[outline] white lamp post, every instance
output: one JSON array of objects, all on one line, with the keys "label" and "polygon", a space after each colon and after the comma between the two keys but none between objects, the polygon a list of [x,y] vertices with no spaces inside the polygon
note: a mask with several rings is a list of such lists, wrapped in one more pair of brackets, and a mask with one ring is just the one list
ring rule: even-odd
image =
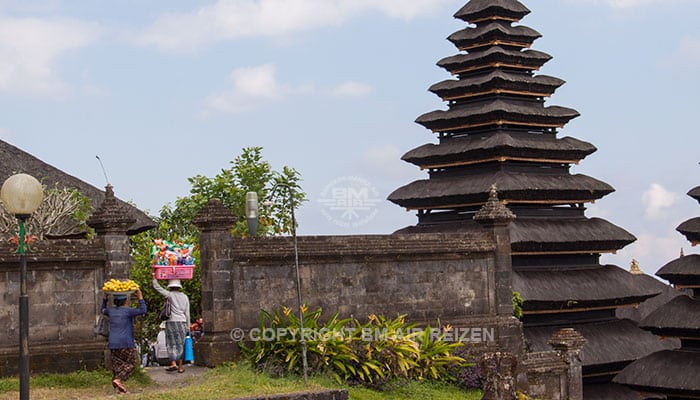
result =
[{"label": "white lamp post", "polygon": [[[303,375],[305,384],[308,384],[308,372],[307,349],[304,330],[304,319],[303,315],[299,263],[296,229],[296,223],[294,205],[295,201],[294,192],[294,188],[284,183],[276,183],[271,191],[270,196],[274,195],[276,191],[279,187],[284,187],[288,190],[291,219],[291,225],[294,248],[297,298],[300,326],[300,342],[302,350]],[[255,238],[255,233],[257,229],[258,203],[257,193],[253,192],[248,192],[246,196],[246,216],[248,220],[248,225],[251,236]],[[251,217],[255,216],[254,230],[251,225]]]},{"label": "white lamp post", "polygon": [[19,229],[19,247],[17,252],[20,256],[20,290],[19,307],[20,329],[19,356],[20,400],[29,400],[29,351],[28,344],[29,322],[29,306],[26,281],[27,275],[25,233],[25,222],[39,206],[43,198],[43,188],[39,181],[27,174],[16,174],[7,179],[0,190],[0,198],[6,210],[18,219]]}]

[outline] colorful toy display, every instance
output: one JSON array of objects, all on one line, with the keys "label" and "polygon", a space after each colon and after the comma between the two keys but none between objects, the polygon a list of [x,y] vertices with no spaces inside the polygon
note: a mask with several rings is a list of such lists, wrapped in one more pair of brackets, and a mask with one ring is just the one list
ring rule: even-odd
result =
[{"label": "colorful toy display", "polygon": [[193,278],[195,258],[192,255],[194,249],[193,245],[180,242],[175,243],[162,239],[154,239],[154,243],[151,249],[151,256],[153,260],[153,270],[155,274],[155,278],[160,280],[171,279],[178,279],[185,280]]},{"label": "colorful toy display", "polygon": [[175,243],[162,239],[154,239],[154,244],[151,249],[151,255],[154,261],[154,265],[162,266],[167,265],[194,265],[195,260],[192,254],[194,249],[193,245],[180,242]]}]

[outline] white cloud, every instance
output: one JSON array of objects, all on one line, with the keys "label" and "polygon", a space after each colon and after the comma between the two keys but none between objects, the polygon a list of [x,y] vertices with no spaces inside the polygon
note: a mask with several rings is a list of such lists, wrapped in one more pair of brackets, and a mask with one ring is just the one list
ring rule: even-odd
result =
[{"label": "white cloud", "polygon": [[24,94],[34,94],[56,96],[61,95],[70,89],[70,85],[62,80],[58,75],[55,68],[58,59],[67,52],[90,45],[96,40],[99,33],[97,25],[74,20],[55,18],[49,19],[27,18],[10,18],[0,17],[0,77],[0,91]]},{"label": "white cloud", "polygon": [[654,220],[662,218],[664,215],[664,211],[670,207],[679,200],[680,196],[667,190],[662,186],[656,183],[652,183],[648,189],[642,194],[642,200],[645,207],[645,217]]},{"label": "white cloud", "polygon": [[604,264],[611,264],[620,266],[622,268],[629,269],[632,259],[636,259],[639,263],[642,270],[646,273],[653,276],[659,269],[667,263],[679,257],[681,249],[685,247],[687,253],[688,244],[682,240],[681,235],[663,236],[650,232],[644,232],[638,235],[637,241],[621,250],[616,255],[608,254],[603,256],[601,262]]},{"label": "white cloud", "polygon": [[169,51],[195,51],[202,47],[221,41],[258,36],[280,38],[294,33],[332,26],[337,26],[360,14],[368,12],[380,12],[392,18],[408,20],[425,13],[434,12],[438,6],[452,3],[453,0],[267,0],[219,0],[213,4],[188,13],[174,13],[162,15],[148,28],[131,39],[142,45],[151,45]]},{"label": "white cloud", "polygon": [[681,41],[676,50],[666,58],[660,61],[660,66],[664,68],[676,70],[679,68],[695,73],[700,65],[700,38],[696,37],[684,37]]},{"label": "white cloud", "polygon": [[225,91],[211,95],[207,99],[207,105],[210,109],[221,112],[235,113],[248,111],[256,107],[261,101],[280,100],[284,98],[294,90],[290,86],[281,84],[276,80],[276,67],[272,64],[266,64],[258,66],[238,68],[233,70],[229,77],[232,86]]},{"label": "white cloud", "polygon": [[277,78],[277,71],[274,64],[264,64],[259,66],[236,68],[229,75],[230,86],[223,90],[208,96],[205,103],[208,111],[228,113],[238,113],[250,111],[256,108],[264,102],[281,101],[294,96],[315,95],[326,95],[336,97],[360,97],[369,94],[372,90],[371,86],[356,82],[346,82],[327,89],[319,89],[314,84],[305,83],[293,85],[280,82]]},{"label": "white cloud", "polygon": [[356,82],[348,81],[350,82],[345,82],[335,87],[330,90],[331,95],[339,97],[362,97],[367,95],[372,92],[373,88],[369,85],[364,83]]}]

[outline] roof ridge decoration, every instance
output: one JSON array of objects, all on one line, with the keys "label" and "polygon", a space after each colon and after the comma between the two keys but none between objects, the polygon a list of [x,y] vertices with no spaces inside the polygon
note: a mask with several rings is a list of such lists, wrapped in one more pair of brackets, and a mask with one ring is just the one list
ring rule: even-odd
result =
[{"label": "roof ridge decoration", "polygon": [[634,275],[644,275],[644,273],[641,269],[638,261],[634,258],[633,258],[630,264],[630,273]]},{"label": "roof ridge decoration", "polygon": [[479,221],[509,222],[517,217],[499,200],[496,184],[492,184],[490,191],[489,198],[485,205],[474,215],[474,220]]}]

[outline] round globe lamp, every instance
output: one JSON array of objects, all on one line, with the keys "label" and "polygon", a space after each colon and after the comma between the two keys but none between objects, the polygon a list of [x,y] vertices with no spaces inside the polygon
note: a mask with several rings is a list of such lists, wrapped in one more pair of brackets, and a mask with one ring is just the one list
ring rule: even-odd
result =
[{"label": "round globe lamp", "polygon": [[5,181],[0,190],[0,198],[6,210],[18,218],[25,216],[25,220],[30,215],[39,207],[43,198],[43,189],[41,183],[35,178],[27,174],[22,173],[11,176]]}]

